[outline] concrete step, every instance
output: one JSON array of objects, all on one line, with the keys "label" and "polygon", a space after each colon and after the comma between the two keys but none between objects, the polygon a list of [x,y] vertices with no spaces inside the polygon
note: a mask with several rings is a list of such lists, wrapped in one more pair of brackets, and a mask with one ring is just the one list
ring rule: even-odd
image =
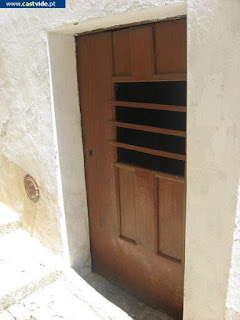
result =
[{"label": "concrete step", "polygon": [[0,313],[0,320],[55,320],[59,319],[72,320],[132,320],[125,312],[114,305],[91,287],[80,277],[72,270],[70,269],[65,272],[64,276],[60,279],[43,288],[36,291],[18,303],[10,307],[2,313]]},{"label": "concrete step", "polygon": [[2,203],[0,203],[0,236],[6,234],[19,228],[21,225],[20,215],[13,210],[9,207]]},{"label": "concrete step", "polygon": [[9,307],[9,308],[0,314],[0,320],[131,320],[135,319],[142,320],[172,320],[174,319],[160,311],[152,308],[107,280],[100,276],[92,273],[87,276],[88,280],[94,284],[95,288],[98,287],[97,291],[71,269],[68,268],[62,277],[49,285],[34,292],[18,303]]},{"label": "concrete step", "polygon": [[62,273],[60,260],[55,256],[46,248],[39,243],[36,239],[32,238],[28,233],[21,229],[19,229],[10,233],[0,237],[0,313],[11,305],[17,303],[36,290],[49,284],[58,278]]}]

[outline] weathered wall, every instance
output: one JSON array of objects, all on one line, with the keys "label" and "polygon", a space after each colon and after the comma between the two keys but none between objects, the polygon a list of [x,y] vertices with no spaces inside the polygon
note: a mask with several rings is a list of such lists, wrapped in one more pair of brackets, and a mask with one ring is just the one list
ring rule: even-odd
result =
[{"label": "weathered wall", "polygon": [[11,161],[3,155],[0,155],[0,161],[1,171],[0,175],[1,179],[0,184],[0,201],[13,209],[22,215],[22,224],[25,229],[28,230],[31,235],[35,236],[49,247],[56,253],[62,253],[62,245],[60,225],[58,214],[56,210],[57,204],[57,200],[52,193],[47,190],[46,186],[40,183],[38,185],[40,189],[40,200],[36,203],[31,201],[26,194],[23,181],[25,176],[28,172],[14,162]]},{"label": "weathered wall", "polygon": [[[190,0],[188,4],[188,76],[187,165],[187,213],[185,289],[185,308],[184,319],[189,320],[195,319],[208,320],[213,319],[220,320],[224,319],[228,279],[233,239],[234,219],[238,213],[237,204],[240,167],[240,114],[239,110],[240,92],[239,88],[240,74],[240,2],[236,0],[221,1],[217,0],[204,0],[200,1]],[[239,308],[239,299],[234,301],[239,285],[239,273],[236,269],[240,262],[238,251],[234,250],[234,275],[235,286],[231,285],[228,295],[229,299],[228,308]],[[239,230],[233,247],[239,248]],[[229,315],[227,319],[239,319]]]}]

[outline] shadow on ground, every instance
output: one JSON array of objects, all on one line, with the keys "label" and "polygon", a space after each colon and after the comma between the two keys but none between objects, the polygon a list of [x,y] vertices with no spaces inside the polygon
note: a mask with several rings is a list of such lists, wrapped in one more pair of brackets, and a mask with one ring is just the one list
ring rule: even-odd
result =
[{"label": "shadow on ground", "polygon": [[101,276],[95,273],[90,273],[84,278],[89,285],[90,285],[107,299],[124,311],[133,319],[140,320],[174,320],[164,313],[149,306],[134,296],[128,293],[116,285],[110,282]]}]

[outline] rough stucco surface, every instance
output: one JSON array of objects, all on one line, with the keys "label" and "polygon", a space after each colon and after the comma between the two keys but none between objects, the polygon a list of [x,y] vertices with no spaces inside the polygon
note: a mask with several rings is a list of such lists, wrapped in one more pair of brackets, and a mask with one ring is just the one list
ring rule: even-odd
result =
[{"label": "rough stucco surface", "polygon": [[240,320],[240,187],[238,190],[238,199],[237,212],[235,222],[235,227],[234,232],[232,254],[232,261],[229,280],[229,285],[227,297],[227,301],[226,305],[227,307],[226,320]]},{"label": "rough stucco surface", "polygon": [[[215,0],[193,1],[188,1],[188,116],[187,183],[186,254],[184,316],[185,320],[201,319],[208,320],[212,319],[221,320],[225,317],[225,300],[227,294],[227,320],[239,319],[240,303],[239,289],[240,281],[239,265],[240,261],[239,251],[240,245],[239,218],[238,191],[240,167],[240,115],[239,110],[240,92],[239,88],[240,78],[240,2],[236,0],[223,1]],[[235,215],[236,216],[231,275],[227,292],[232,246]]]}]

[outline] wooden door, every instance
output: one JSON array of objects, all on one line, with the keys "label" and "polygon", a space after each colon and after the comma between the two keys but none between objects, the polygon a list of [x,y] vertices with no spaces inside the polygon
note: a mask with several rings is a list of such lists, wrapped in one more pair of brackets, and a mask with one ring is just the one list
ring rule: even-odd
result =
[{"label": "wooden door", "polygon": [[153,306],[165,310],[180,319],[182,317],[183,295],[185,217],[185,165],[186,111],[186,21],[183,19],[80,36],[76,38],[79,88],[88,200],[93,271],[97,272]]}]

